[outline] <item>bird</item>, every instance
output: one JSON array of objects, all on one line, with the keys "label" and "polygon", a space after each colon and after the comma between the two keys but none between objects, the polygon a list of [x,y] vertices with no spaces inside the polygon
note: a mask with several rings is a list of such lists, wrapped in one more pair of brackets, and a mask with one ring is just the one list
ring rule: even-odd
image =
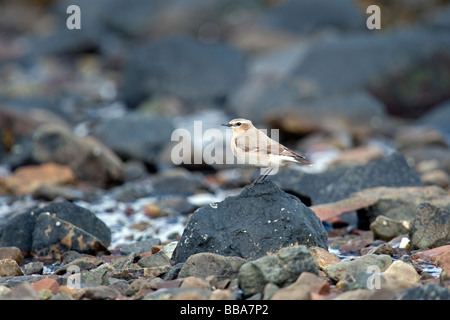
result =
[{"label": "bird", "polygon": [[232,152],[238,160],[238,163],[245,163],[266,169],[260,175],[249,187],[250,188],[256,184],[262,182],[274,169],[291,162],[303,165],[312,166],[311,162],[307,161],[305,157],[293,151],[269,137],[253,125],[251,120],[240,118],[231,120],[227,123],[222,125],[233,129],[233,136],[230,144]]}]

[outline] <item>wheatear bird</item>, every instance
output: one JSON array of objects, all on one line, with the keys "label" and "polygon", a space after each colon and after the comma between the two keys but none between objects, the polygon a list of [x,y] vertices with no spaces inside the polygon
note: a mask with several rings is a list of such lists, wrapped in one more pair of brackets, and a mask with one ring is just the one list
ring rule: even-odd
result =
[{"label": "wheatear bird", "polygon": [[305,160],[304,156],[296,153],[279,143],[270,138],[261,131],[254,127],[251,121],[243,118],[232,119],[229,123],[221,125],[233,128],[233,136],[231,140],[231,149],[234,155],[238,159],[238,163],[243,163],[257,166],[267,169],[249,186],[251,187],[256,183],[263,181],[270,173],[273,169],[284,165],[289,162],[293,162],[299,164],[311,166],[313,164]]}]

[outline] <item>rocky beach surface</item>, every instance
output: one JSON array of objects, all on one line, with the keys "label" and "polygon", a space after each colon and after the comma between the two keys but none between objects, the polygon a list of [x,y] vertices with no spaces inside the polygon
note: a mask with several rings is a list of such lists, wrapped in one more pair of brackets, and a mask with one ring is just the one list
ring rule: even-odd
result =
[{"label": "rocky beach surface", "polygon": [[[424,8],[418,3],[381,5],[383,29],[367,30],[366,0],[279,1],[202,1],[121,1],[7,1],[0,3],[0,225],[0,300],[417,300],[450,300],[450,23],[450,2],[433,0]],[[279,129],[279,142],[305,155],[315,166],[306,168],[289,165],[253,188],[246,188],[258,175],[258,169],[237,165],[228,149],[229,133],[219,125],[237,117],[250,118],[258,128]],[[173,162],[176,128],[191,134],[191,148],[180,165]],[[81,7],[82,29],[69,30],[66,25],[70,3]],[[223,162],[208,163],[203,156],[209,150],[223,150]],[[225,139],[212,141],[208,131],[221,134]]]}]

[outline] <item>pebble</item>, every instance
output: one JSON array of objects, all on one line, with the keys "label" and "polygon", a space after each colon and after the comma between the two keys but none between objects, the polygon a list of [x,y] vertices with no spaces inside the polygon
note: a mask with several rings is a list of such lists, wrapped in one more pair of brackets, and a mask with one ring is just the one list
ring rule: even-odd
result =
[{"label": "pebble", "polygon": [[9,277],[20,276],[23,274],[19,266],[15,260],[7,258],[8,259],[4,259],[0,260],[0,276],[3,277]]},{"label": "pebble", "polygon": [[352,261],[345,261],[324,267],[323,270],[329,278],[336,281],[343,280],[349,275],[354,278],[361,271],[367,272],[368,268],[374,266],[378,268],[382,272],[386,270],[392,262],[392,258],[387,255],[364,255]]},{"label": "pebble", "polygon": [[0,247],[0,260],[5,259],[11,259],[15,261],[19,264],[20,264],[23,258],[23,256],[20,249],[16,247]]},{"label": "pebble", "polygon": [[450,214],[448,211],[429,203],[422,203],[417,208],[417,216],[412,222],[410,232],[411,246],[413,249],[422,248],[431,248],[450,243]]},{"label": "pebble", "polygon": [[303,245],[283,248],[273,255],[269,255],[246,263],[241,266],[238,276],[238,283],[245,296],[249,297],[255,294],[263,292],[264,288],[267,283],[273,283],[279,286],[283,286],[294,282],[301,273],[306,271],[310,272],[317,273],[318,269],[307,247]]},{"label": "pebble", "polygon": [[45,279],[37,280],[39,281],[33,283],[32,286],[37,292],[40,292],[42,290],[49,290],[52,294],[56,294],[54,293],[58,292],[60,286],[56,280],[52,278],[43,278]]}]

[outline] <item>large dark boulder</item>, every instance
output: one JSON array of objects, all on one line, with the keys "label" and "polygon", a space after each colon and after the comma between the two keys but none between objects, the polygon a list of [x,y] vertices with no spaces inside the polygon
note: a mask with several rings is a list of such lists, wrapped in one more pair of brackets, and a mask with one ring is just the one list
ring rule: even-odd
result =
[{"label": "large dark boulder", "polygon": [[[42,249],[45,245],[41,236],[43,233],[48,235],[51,230],[51,226],[43,222],[49,220],[52,216],[55,223],[59,221],[58,225],[68,233],[76,228],[77,234],[85,234],[85,240],[87,235],[91,236],[95,243],[100,242],[106,248],[111,243],[111,230],[93,213],[89,210],[76,205],[67,201],[62,202],[56,202],[44,207],[32,209],[10,217],[0,232],[0,246],[16,246],[26,253],[31,251],[32,247]],[[56,236],[48,238],[48,246],[52,245],[52,239],[63,239],[65,236],[58,232]],[[46,213],[50,213],[47,220],[39,219],[40,215]],[[35,235],[38,238],[34,239]],[[72,249],[77,249],[77,246]],[[63,227],[70,226],[67,228]]]},{"label": "large dark boulder", "polygon": [[310,174],[290,168],[282,170],[271,178],[282,189],[302,197],[309,198],[312,204],[315,205],[334,202],[348,198],[353,193],[364,189],[382,186],[391,187],[418,186],[423,186],[419,176],[407,163],[403,155],[399,153],[395,153],[389,156],[376,160],[364,165],[345,167],[338,167],[322,173],[316,174]]},{"label": "large dark boulder", "polygon": [[327,233],[318,217],[296,197],[284,192],[269,180],[261,184],[256,184],[253,188],[245,189],[237,196],[228,197],[223,202],[210,204],[199,209],[192,215],[174,252],[174,259],[178,262],[184,262],[191,255],[201,252],[209,252],[227,256],[237,256],[246,259],[255,259],[273,253],[283,247],[291,246],[299,244],[328,248]]}]

